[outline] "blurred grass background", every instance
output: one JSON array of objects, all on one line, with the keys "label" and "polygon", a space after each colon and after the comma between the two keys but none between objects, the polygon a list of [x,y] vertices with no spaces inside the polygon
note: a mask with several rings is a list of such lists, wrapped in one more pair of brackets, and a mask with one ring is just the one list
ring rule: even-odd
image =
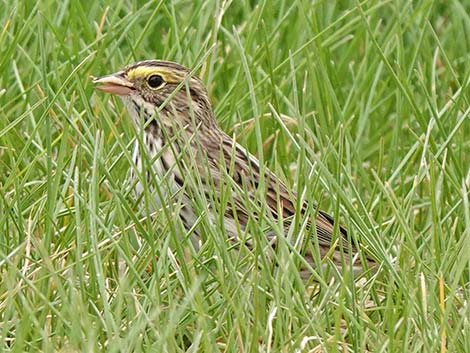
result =
[{"label": "blurred grass background", "polygon": [[[88,352],[462,352],[469,351],[470,213],[470,131],[468,102],[470,3],[462,1],[237,1],[43,1],[36,2],[4,1],[0,3],[0,338],[1,351]],[[292,186],[338,217],[384,263],[377,273],[358,284],[348,275],[338,281],[325,278],[307,289],[289,266],[275,270],[248,268],[257,256],[231,250],[213,233],[199,253],[184,248],[162,215],[143,218],[126,181],[130,146],[136,134],[120,101],[111,96],[95,95],[89,76],[115,72],[131,62],[152,58],[174,60],[197,70],[208,88],[220,125]]]}]

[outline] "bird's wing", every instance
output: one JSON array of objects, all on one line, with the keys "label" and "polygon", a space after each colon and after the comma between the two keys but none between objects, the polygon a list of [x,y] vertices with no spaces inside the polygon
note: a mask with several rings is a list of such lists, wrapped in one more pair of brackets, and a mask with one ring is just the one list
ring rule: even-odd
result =
[{"label": "bird's wing", "polygon": [[[256,190],[259,186],[261,175],[259,161],[244,148],[233,140],[226,136],[222,141],[224,157],[225,161],[232,161],[232,166],[226,165],[227,171],[230,175],[238,184],[242,184],[246,188],[245,192],[248,192],[250,198],[254,199]],[[266,203],[275,219],[281,217],[285,220],[291,219],[295,214],[295,193],[290,193],[284,183],[272,172],[268,168],[264,168],[264,183],[266,187]],[[317,237],[320,245],[331,246],[335,223],[334,219],[328,214],[321,210],[317,210],[315,222]],[[339,231],[343,241],[343,247],[348,250],[347,234],[345,229],[339,224]],[[303,204],[301,212],[303,213],[307,211],[307,204]],[[282,210],[282,215],[278,215],[278,210]],[[318,208],[315,204],[313,208]]]}]

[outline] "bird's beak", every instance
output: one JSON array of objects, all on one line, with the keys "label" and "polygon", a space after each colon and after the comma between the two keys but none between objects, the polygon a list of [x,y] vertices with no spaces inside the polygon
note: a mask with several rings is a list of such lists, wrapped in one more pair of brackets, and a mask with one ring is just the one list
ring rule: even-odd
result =
[{"label": "bird's beak", "polygon": [[133,93],[135,89],[132,83],[127,79],[122,71],[116,73],[99,77],[92,77],[93,83],[100,84],[94,88],[96,89],[105,92],[113,94],[122,95],[129,95]]}]

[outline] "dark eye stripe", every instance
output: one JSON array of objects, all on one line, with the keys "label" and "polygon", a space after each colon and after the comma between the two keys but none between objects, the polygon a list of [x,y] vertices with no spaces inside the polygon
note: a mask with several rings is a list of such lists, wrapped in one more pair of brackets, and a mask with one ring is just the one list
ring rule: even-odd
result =
[{"label": "dark eye stripe", "polygon": [[155,74],[148,77],[147,81],[150,88],[158,88],[164,84],[164,82],[163,78],[159,75],[158,75]]}]

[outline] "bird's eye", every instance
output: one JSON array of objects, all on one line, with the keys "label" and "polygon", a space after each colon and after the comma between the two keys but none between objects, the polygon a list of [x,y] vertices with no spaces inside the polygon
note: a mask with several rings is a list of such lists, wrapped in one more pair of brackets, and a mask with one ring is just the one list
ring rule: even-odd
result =
[{"label": "bird's eye", "polygon": [[152,75],[148,77],[147,81],[150,88],[154,88],[154,89],[158,88],[163,85],[164,81],[162,77],[159,75]]}]

